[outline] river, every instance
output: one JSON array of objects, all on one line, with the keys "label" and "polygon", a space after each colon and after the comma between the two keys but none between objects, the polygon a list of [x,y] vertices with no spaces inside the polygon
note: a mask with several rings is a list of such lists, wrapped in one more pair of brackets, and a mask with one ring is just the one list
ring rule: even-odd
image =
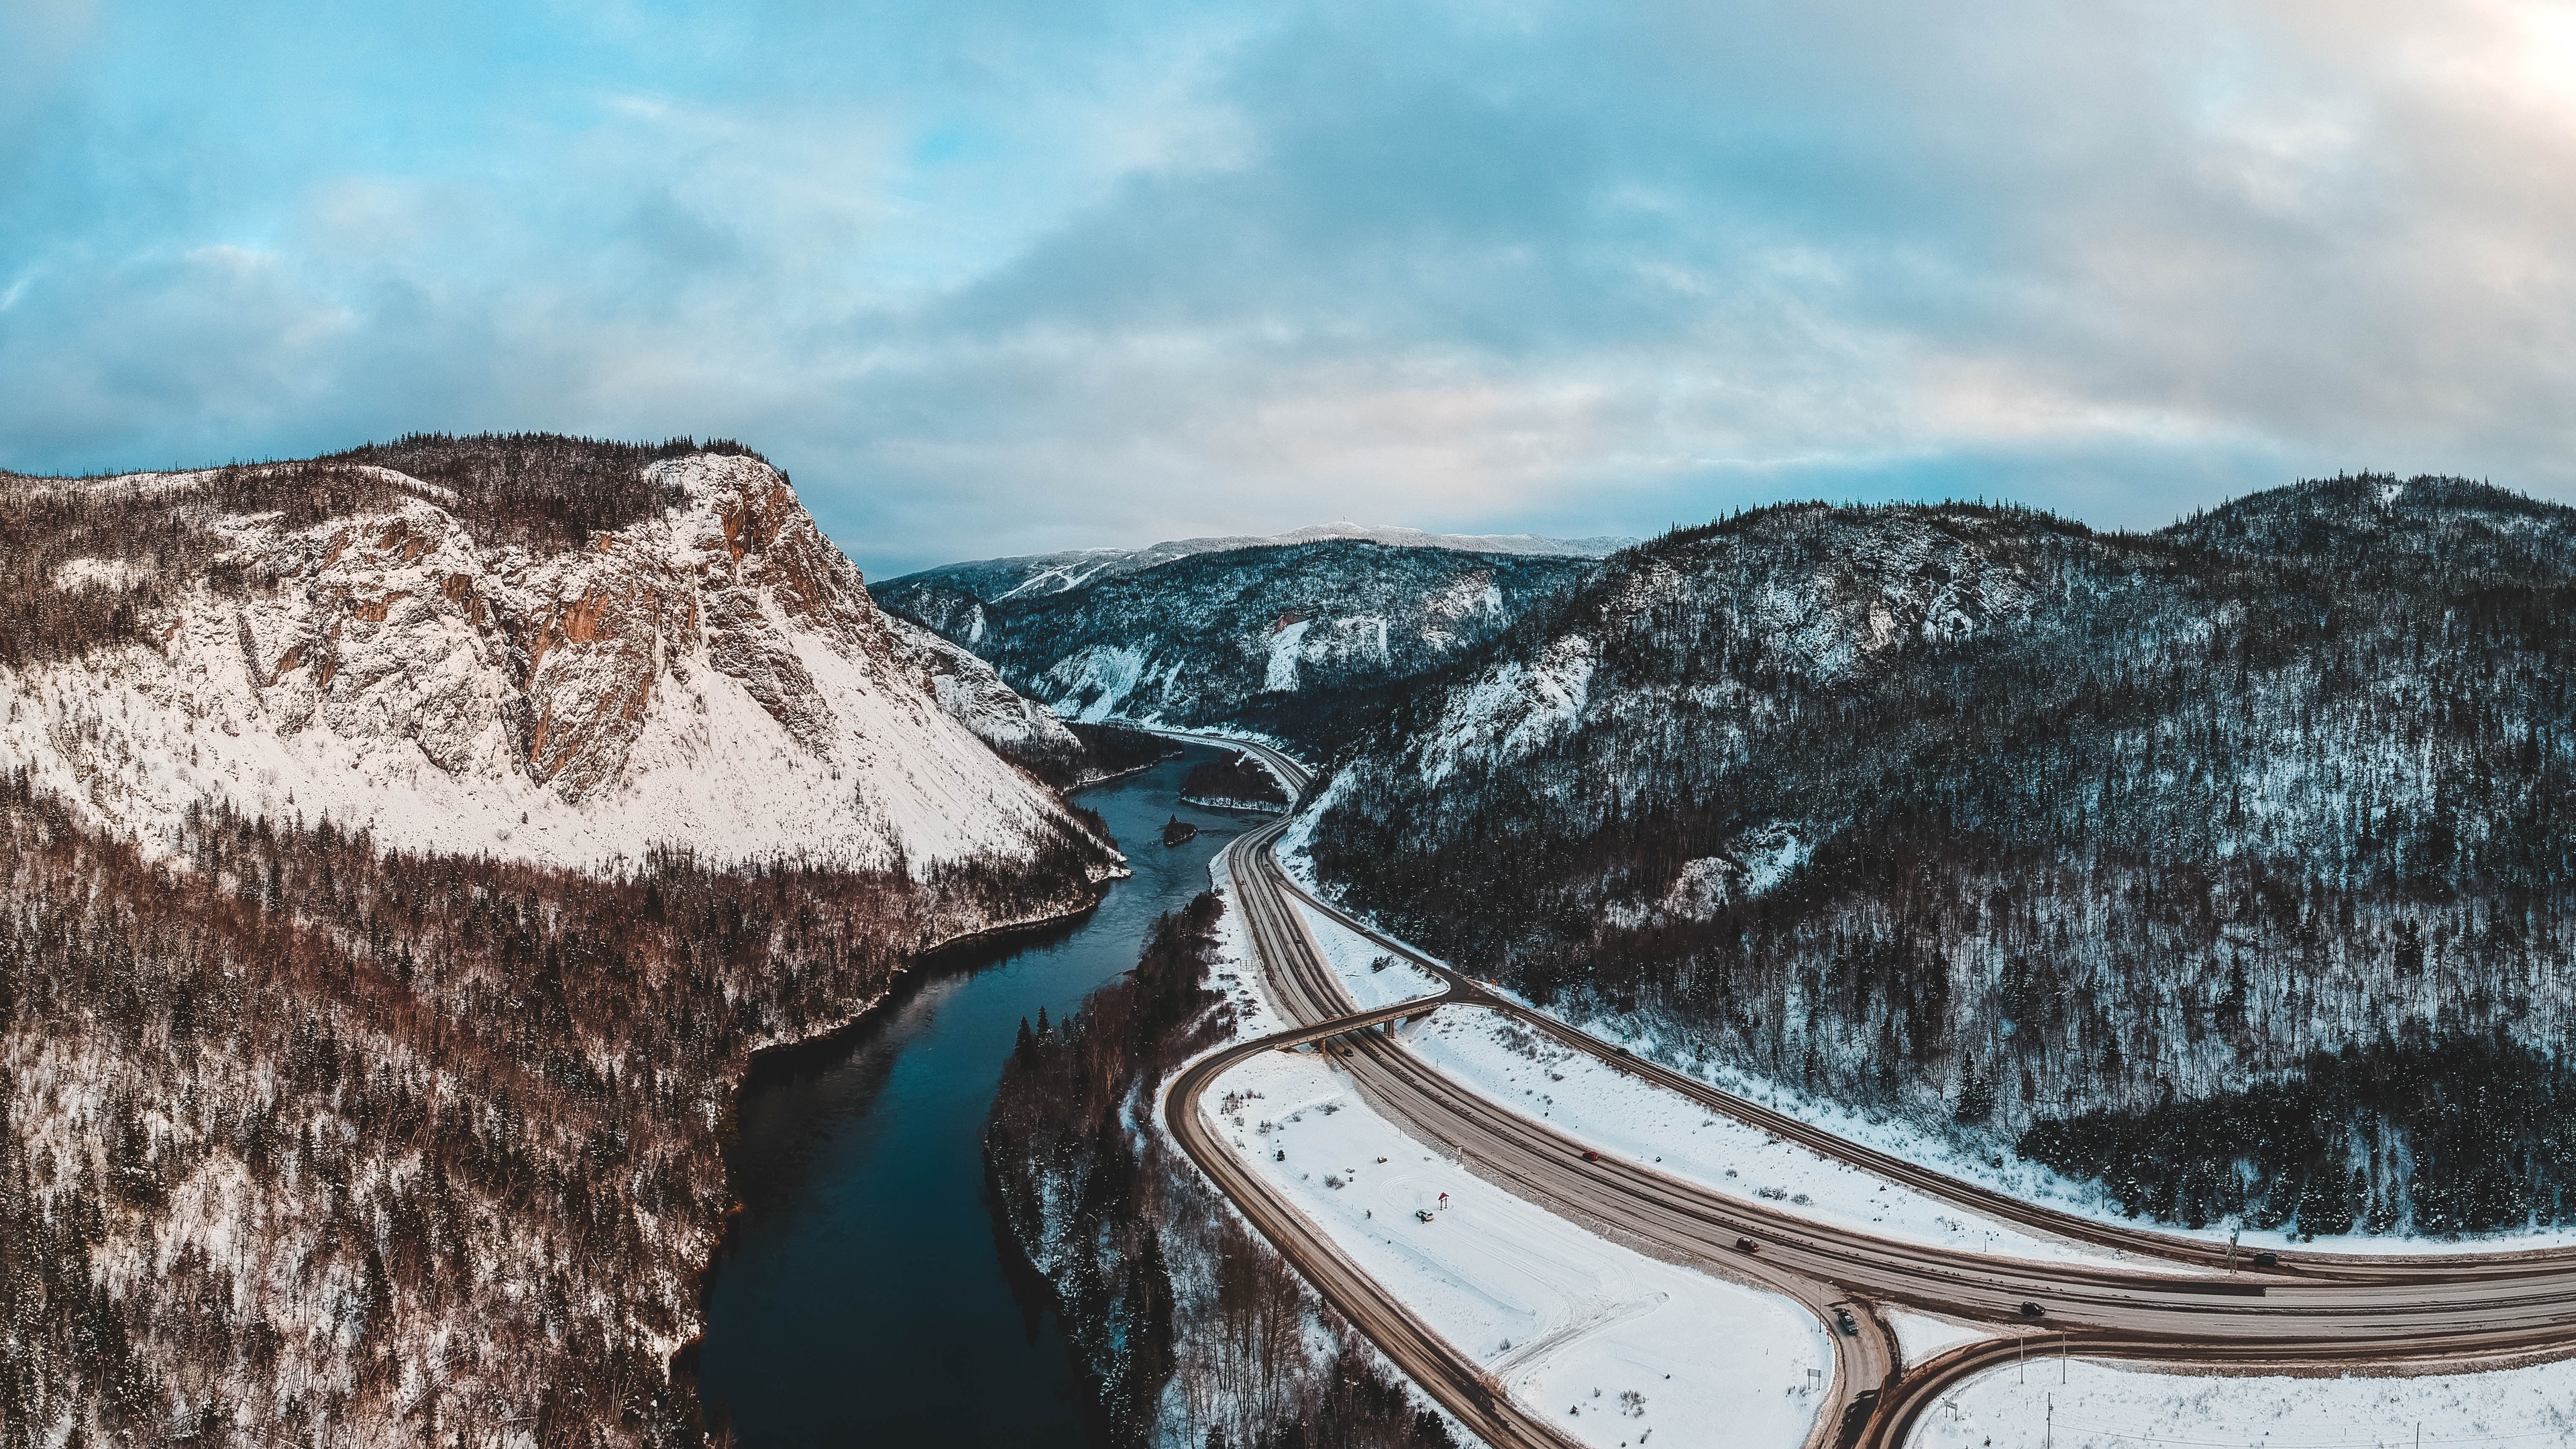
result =
[{"label": "river", "polygon": [[[1071,1012],[1090,990],[1134,966],[1150,921],[1206,888],[1208,861],[1247,821],[1177,803],[1179,784],[1190,765],[1222,752],[1190,745],[1187,757],[1081,793],[1078,800],[1102,814],[1135,870],[1082,921],[980,950],[955,953],[909,975],[892,999],[842,1039],[762,1062],[744,1089],[730,1167],[745,1205],[712,1272],[698,1380],[712,1422],[729,1425],[742,1449],[999,1445],[1079,1449],[1087,1444],[1080,1397],[1055,1317],[1016,1297],[984,1194],[979,1135],[1020,1020]],[[1173,849],[1160,844],[1160,829],[1172,814],[1201,826],[1197,840]]]}]

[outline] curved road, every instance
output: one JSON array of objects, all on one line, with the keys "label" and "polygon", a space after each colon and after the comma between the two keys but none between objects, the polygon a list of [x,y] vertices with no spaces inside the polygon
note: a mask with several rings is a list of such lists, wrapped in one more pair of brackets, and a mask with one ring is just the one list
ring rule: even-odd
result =
[{"label": "curved road", "polygon": [[[2576,1353],[2576,1252],[2400,1258],[2289,1254],[2262,1270],[2210,1243],[2101,1223],[2028,1204],[1871,1150],[1655,1065],[1502,997],[1296,887],[1270,854],[1284,820],[1244,834],[1227,851],[1238,911],[1277,1001],[1298,1027],[1214,1053],[1172,1080],[1163,1107],[1175,1139],[1334,1306],[1472,1431],[1495,1445],[1571,1445],[1571,1438],[1510,1399],[1495,1380],[1370,1279],[1228,1147],[1199,1104],[1214,1078],[1254,1053],[1321,1043],[1378,1111],[1508,1190],[1662,1259],[1793,1297],[1830,1324],[1833,1303],[1854,1304],[1859,1333],[1827,1333],[1836,1353],[1831,1393],[1808,1445],[1899,1445],[1940,1392],[2019,1353],[2033,1331],[2050,1351],[2217,1366],[2448,1368]],[[2155,1261],[2133,1271],[2114,1264],[2037,1262],[1884,1239],[1720,1193],[1608,1152],[1586,1162],[1581,1141],[1455,1083],[1394,1041],[1391,1025],[1452,1003],[1510,1015],[1563,1044],[1719,1112],[1991,1218]],[[1370,1012],[1358,1012],[1295,908],[1299,899],[1444,981],[1439,995]],[[2018,1335],[1964,1346],[1908,1370],[1872,1305],[1890,1302],[2003,1326]],[[1311,778],[1298,763],[1265,747],[1223,740],[1261,756],[1302,798]],[[2023,1317],[2023,1303],[2044,1305],[2039,1323]]]}]

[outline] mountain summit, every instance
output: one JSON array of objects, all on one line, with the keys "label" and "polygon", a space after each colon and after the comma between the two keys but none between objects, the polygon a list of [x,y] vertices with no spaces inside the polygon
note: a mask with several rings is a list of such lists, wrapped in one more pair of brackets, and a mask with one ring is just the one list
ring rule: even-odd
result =
[{"label": "mountain summit", "polygon": [[1077,825],[1048,789],[994,750],[1037,764],[1081,750],[1061,723],[1017,697],[973,656],[876,609],[856,568],[821,533],[780,472],[743,450],[633,448],[560,439],[422,440],[307,462],[84,480],[20,480],[9,508],[21,574],[0,650],[0,748],[102,825],[151,845],[197,803],[368,829],[380,844],[595,868],[681,842],[709,861],[798,856],[853,868],[1018,856]]}]

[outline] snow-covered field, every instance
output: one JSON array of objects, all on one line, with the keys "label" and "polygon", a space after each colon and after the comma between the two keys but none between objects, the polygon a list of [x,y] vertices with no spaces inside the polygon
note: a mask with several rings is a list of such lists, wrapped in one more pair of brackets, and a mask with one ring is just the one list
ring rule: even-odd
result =
[{"label": "snow-covered field", "polygon": [[2406,1378],[2185,1377],[2075,1359],[2036,1357],[2027,1365],[1993,1372],[1967,1384],[1925,1418],[1910,1442],[1912,1449],[2164,1449],[2168,1446],[2260,1446],[2265,1449],[2452,1449],[2468,1446],[2538,1446],[2576,1443],[2576,1363],[2565,1362],[2480,1374]]},{"label": "snow-covered field", "polygon": [[1808,1432],[1819,1400],[1807,1370],[1830,1373],[1831,1354],[1820,1324],[1786,1300],[1670,1266],[1605,1241],[1488,1183],[1404,1134],[1363,1105],[1345,1077],[1314,1054],[1271,1054],[1251,1060],[1218,1080],[1209,1099],[1241,1152],[1356,1261],[1445,1337],[1502,1378],[1515,1396],[1592,1445],[1793,1446]]},{"label": "snow-covered field", "polygon": [[2138,1271],[2190,1271],[2034,1234],[1966,1211],[1725,1117],[1551,1041],[1500,1013],[1448,1007],[1406,1037],[1413,1049],[1446,1074],[1599,1146],[1735,1197],[1763,1200],[1816,1221],[1925,1244],[2040,1261],[2115,1261]]},{"label": "snow-covered field", "polygon": [[1995,1330],[1900,1309],[1882,1309],[1882,1316],[1895,1336],[1903,1364],[1910,1366],[1921,1363],[1949,1348],[1993,1335]]},{"label": "snow-covered field", "polygon": [[1301,901],[1291,902],[1356,1004],[1363,1010],[1437,994],[1444,983]]},{"label": "snow-covered field", "polygon": [[[2198,1230],[2129,1217],[2108,1206],[2101,1185],[2076,1181],[2000,1147],[2001,1165],[1969,1153],[1953,1141],[1912,1123],[1817,1098],[1702,1056],[1684,1044],[1661,1040],[1651,1027],[1620,1019],[1574,1019],[1551,1013],[1604,1040],[1629,1043],[1641,1056],[1854,1142],[1959,1179],[2072,1215],[2216,1243],[2228,1240],[2225,1223]],[[2519,1252],[2576,1247],[2576,1229],[2555,1228],[2450,1239],[2357,1233],[2298,1240],[2285,1232],[2241,1229],[2238,1241],[2249,1251],[2271,1248],[2330,1254],[2436,1255]],[[1303,847],[1323,800],[1294,820],[1276,850],[1285,868],[1307,889],[1322,895]],[[1335,926],[1345,945],[1337,948],[1319,925],[1316,934],[1347,979],[1341,953],[1376,952],[1363,937]],[[1679,1100],[1591,1064],[1591,1070],[1671,1103]],[[1545,1009],[1490,981],[1487,988],[1532,1009]],[[1493,1093],[1507,1101],[1522,1100],[1528,1082]],[[1940,1215],[1967,1222],[1973,1216],[1943,1206]],[[1325,786],[1327,800],[1344,782],[1339,776]],[[1577,1131],[1561,1109],[1550,1119]],[[2145,1260],[2124,1259],[2145,1268]]]},{"label": "snow-covered field", "polygon": [[[2224,1223],[2198,1229],[2126,1216],[2108,1206],[2101,1185],[2075,1181],[1998,1146],[2002,1165],[1971,1155],[1955,1143],[1915,1124],[1816,1098],[1681,1049],[1623,1021],[1593,1019],[1570,1023],[1606,1040],[1627,1042],[1657,1063],[1826,1130],[1855,1143],[2054,1210],[2098,1221],[2214,1243],[2226,1242],[2230,1232]],[[2285,1232],[2242,1229],[2238,1241],[2248,1250],[2275,1248],[2320,1254],[2439,1255],[2521,1252],[2576,1247],[2576,1230],[2558,1228],[2455,1238],[2355,1233],[2300,1240]]]}]

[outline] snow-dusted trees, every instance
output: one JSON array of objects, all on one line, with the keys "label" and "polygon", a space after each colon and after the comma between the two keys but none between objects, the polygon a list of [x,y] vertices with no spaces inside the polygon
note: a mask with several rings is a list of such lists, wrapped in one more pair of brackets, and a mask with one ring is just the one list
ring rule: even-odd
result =
[{"label": "snow-dusted trees", "polygon": [[1224,1032],[1221,998],[1203,987],[1220,901],[1203,894],[1181,913],[1158,920],[1135,971],[1094,992],[1067,1022],[1023,1027],[986,1126],[985,1157],[1000,1222],[1065,1318],[1070,1349],[1110,1444],[1175,1443],[1226,1449],[1440,1449],[1452,1442],[1438,1415],[1420,1410],[1286,1264],[1238,1222],[1201,1178],[1159,1135],[1129,1125],[1151,1109],[1161,1075]]},{"label": "snow-dusted trees", "polygon": [[264,582],[210,523],[223,515],[272,515],[288,529],[398,507],[417,491],[384,470],[418,481],[483,544],[523,546],[543,555],[584,546],[594,531],[622,529],[681,501],[678,489],[647,475],[651,463],[701,452],[758,457],[738,442],[679,438],[651,445],[537,434],[459,436],[423,434],[310,460],[243,464],[124,480],[27,478],[0,472],[0,532],[11,544],[0,562],[0,666],[78,657],[93,648],[142,641],[143,623],[177,590],[202,577],[236,598]]},{"label": "snow-dusted trees", "polygon": [[883,989],[916,947],[1014,896],[1079,897],[1088,883],[1078,851],[1034,872],[949,868],[935,882],[790,867],[714,873],[667,854],[628,881],[462,858],[380,854],[366,838],[200,811],[159,862],[92,834],[17,773],[0,779],[0,1447],[60,1444],[74,1430],[91,1442],[491,1444],[531,1427],[547,1446],[695,1442],[695,1396],[668,1374],[669,1355],[698,1330],[699,1280],[729,1202],[717,1132],[752,1049],[839,1025]]},{"label": "snow-dusted trees", "polygon": [[2067,1111],[2203,1095],[2381,1035],[2509,1032],[2526,1045],[2563,1052],[2576,1028],[2576,984],[2564,973],[2576,900],[2576,512],[2456,480],[2355,478],[2265,494],[2150,536],[2106,536],[2030,512],[1994,508],[1772,509],[1673,535],[1618,557],[1562,607],[1533,614],[1485,656],[1400,702],[1333,781],[1312,849],[1320,872],[1409,934],[1538,995],[1652,1017],[1702,1051],[1820,1092],[2012,1133]]}]

